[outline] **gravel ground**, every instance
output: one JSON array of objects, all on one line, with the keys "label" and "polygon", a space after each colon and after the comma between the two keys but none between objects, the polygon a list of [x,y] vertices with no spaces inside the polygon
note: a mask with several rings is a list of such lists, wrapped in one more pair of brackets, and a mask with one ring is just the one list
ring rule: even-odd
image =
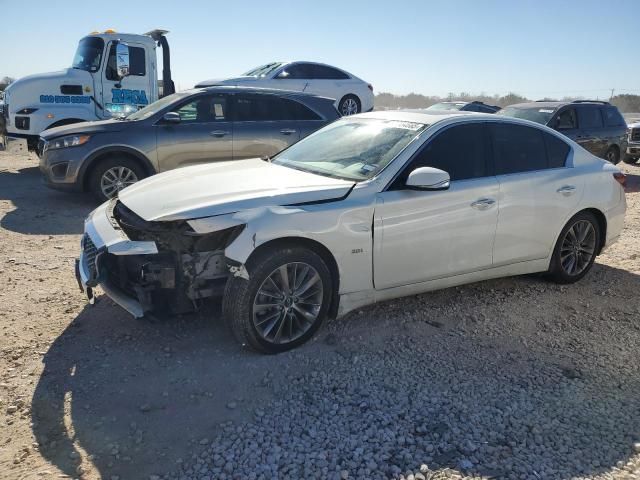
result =
[{"label": "gravel ground", "polygon": [[262,356],[241,350],[221,323],[219,307],[212,304],[197,314],[159,322],[133,320],[104,296],[95,306],[85,306],[72,272],[84,216],[95,206],[90,197],[53,192],[40,185],[35,158],[0,155],[0,416],[0,478],[169,479],[336,478],[449,479],[470,478],[541,479],[640,479],[640,228],[640,166],[623,166],[629,175],[627,223],[621,241],[599,258],[592,272],[577,285],[559,286],[531,276],[485,282],[384,303],[327,324],[315,340],[295,351],[275,356]]}]

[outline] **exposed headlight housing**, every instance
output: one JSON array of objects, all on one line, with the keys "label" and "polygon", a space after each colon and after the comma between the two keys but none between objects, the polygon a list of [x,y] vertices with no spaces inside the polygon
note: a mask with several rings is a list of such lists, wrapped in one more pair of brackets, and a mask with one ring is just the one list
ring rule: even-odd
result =
[{"label": "exposed headlight housing", "polygon": [[51,140],[46,143],[44,149],[45,150],[64,148],[70,147],[79,146],[84,144],[91,138],[90,135],[71,135],[62,137]]}]

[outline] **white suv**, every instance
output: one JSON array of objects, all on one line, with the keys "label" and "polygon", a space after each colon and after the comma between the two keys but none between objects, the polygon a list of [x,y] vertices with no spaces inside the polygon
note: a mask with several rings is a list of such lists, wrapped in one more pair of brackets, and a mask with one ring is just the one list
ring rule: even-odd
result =
[{"label": "white suv", "polygon": [[274,62],[252,69],[239,77],[217,80],[208,80],[198,83],[195,88],[219,85],[235,85],[272,88],[305,92],[336,99],[335,105],[341,115],[345,116],[372,110],[374,105],[374,97],[372,85],[357,77],[341,69],[320,63],[298,61],[296,62]]}]

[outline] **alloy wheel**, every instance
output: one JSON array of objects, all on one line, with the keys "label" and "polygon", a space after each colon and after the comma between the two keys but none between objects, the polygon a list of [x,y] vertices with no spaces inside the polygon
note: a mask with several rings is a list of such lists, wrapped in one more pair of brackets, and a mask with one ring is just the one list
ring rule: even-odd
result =
[{"label": "alloy wheel", "polygon": [[275,344],[285,344],[296,340],[306,333],[314,324],[317,320],[321,310],[323,298],[323,282],[317,270],[306,263],[295,262],[283,265],[273,271],[262,283],[256,294],[253,305],[253,323],[258,333],[265,341]]},{"label": "alloy wheel", "polygon": [[105,197],[111,198],[123,189],[137,182],[138,178],[134,171],[124,166],[117,166],[108,169],[103,174],[100,180],[100,188]]},{"label": "alloy wheel", "polygon": [[343,102],[341,112],[343,116],[347,116],[351,115],[359,113],[358,112],[358,105],[355,99],[353,98],[348,98]]},{"label": "alloy wheel", "polygon": [[565,273],[571,276],[576,276],[582,273],[589,265],[595,253],[596,243],[596,232],[592,223],[586,220],[579,220],[570,227],[566,233],[561,247],[560,256],[560,263]]}]

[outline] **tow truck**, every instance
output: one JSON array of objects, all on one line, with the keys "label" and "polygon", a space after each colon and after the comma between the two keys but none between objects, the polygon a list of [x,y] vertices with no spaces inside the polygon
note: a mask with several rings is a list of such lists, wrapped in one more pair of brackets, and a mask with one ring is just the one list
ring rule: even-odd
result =
[{"label": "tow truck", "polygon": [[[174,92],[175,87],[171,77],[170,51],[166,36],[169,31],[157,29],[142,35],[119,33],[110,29],[103,32],[94,32],[80,39],[71,67],[57,72],[30,75],[17,80],[5,89],[0,124],[0,147],[14,152],[37,150],[40,133],[47,129],[78,122],[109,119],[115,116],[125,115]],[[162,62],[163,68],[161,86],[158,81],[156,50],[158,46],[162,48]]]}]

